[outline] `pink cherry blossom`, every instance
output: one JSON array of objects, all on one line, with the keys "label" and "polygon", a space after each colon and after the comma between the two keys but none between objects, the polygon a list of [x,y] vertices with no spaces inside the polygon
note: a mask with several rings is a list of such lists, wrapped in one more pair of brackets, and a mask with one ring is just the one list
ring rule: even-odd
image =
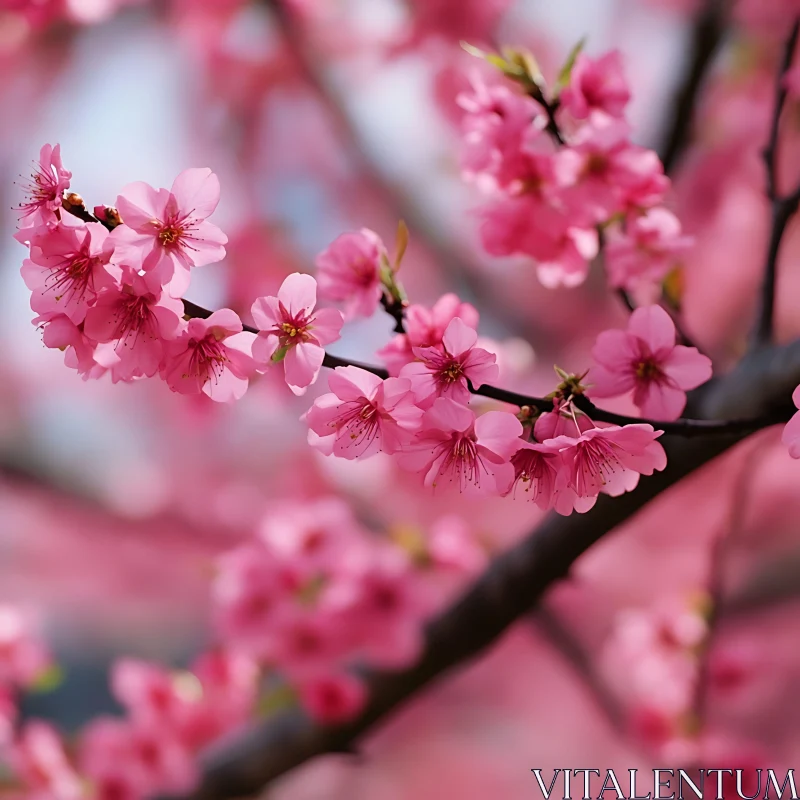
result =
[{"label": "pink cherry blossom", "polygon": [[300,699],[302,704],[313,718],[324,724],[334,724],[343,722],[356,716],[366,701],[366,692],[364,683],[353,676],[346,673],[315,678],[302,683],[300,687]]},{"label": "pink cherry blossom", "polygon": [[281,670],[293,680],[300,682],[326,673],[331,664],[338,662],[346,651],[347,642],[337,630],[340,621],[334,616],[329,616],[320,608],[293,606],[285,607],[284,612],[276,618],[270,633],[271,646],[268,652],[268,660],[274,663],[280,664]]},{"label": "pink cherry blossom", "polygon": [[[797,411],[785,426],[782,433],[782,444],[787,447],[791,458],[800,459],[800,411]],[[798,386],[791,397],[796,408],[800,409],[800,386]]]},{"label": "pink cherry blossom", "polygon": [[541,283],[549,288],[560,286],[574,287],[583,283],[588,275],[590,263],[599,253],[599,238],[595,228],[576,224],[562,211],[529,192],[517,196],[503,197],[482,210],[481,240],[487,252],[496,256],[527,255],[537,261],[537,274]]},{"label": "pink cherry blossom", "polygon": [[385,247],[379,236],[368,228],[358,232],[346,233],[337,238],[316,260],[320,296],[327,300],[346,303],[346,317],[369,317],[376,311],[383,291],[380,273],[383,260],[387,259]]},{"label": "pink cherry blossom", "polygon": [[226,234],[205,219],[212,214],[219,202],[220,188],[218,177],[208,168],[185,169],[174,181],[171,189],[155,189],[143,182],[131,183],[123,189],[117,199],[116,205],[124,224],[117,226],[111,234],[116,247],[115,260],[148,273],[147,279],[152,291],[168,285],[171,297],[182,297],[189,285],[191,268],[221,261],[225,256]]},{"label": "pink cherry blossom", "polygon": [[398,375],[402,367],[414,360],[413,347],[433,347],[441,345],[445,329],[454,318],[459,318],[469,327],[477,329],[479,320],[478,312],[471,304],[462,302],[455,294],[450,293],[442,296],[431,309],[418,304],[412,304],[406,311],[406,333],[396,335],[387,346],[380,350],[378,354],[386,364],[391,375]]},{"label": "pink cherry blossom", "polygon": [[643,283],[657,283],[665,277],[671,268],[693,245],[692,237],[682,235],[682,227],[677,217],[665,208],[657,207],[650,210],[644,215],[629,217],[624,227],[614,226],[607,233],[605,252],[605,264],[610,285],[614,287],[634,290]]},{"label": "pink cherry blossom", "polygon": [[305,416],[309,426],[309,441],[323,452],[349,459],[369,456],[381,451],[391,454],[398,451],[410,441],[419,426],[423,411],[417,407],[412,390],[412,382],[404,378],[390,378],[383,380],[360,368],[349,366],[336,368],[329,376],[329,386],[333,392],[319,397]]},{"label": "pink cherry blossom", "polygon": [[58,210],[62,204],[63,193],[70,185],[71,173],[63,167],[59,143],[54,146],[46,144],[41,147],[39,160],[29,181],[21,186],[28,196],[19,206],[20,220],[25,227],[43,224],[48,226],[58,224]]},{"label": "pink cherry blossom", "polygon": [[533,431],[535,439],[540,442],[563,435],[576,435],[594,427],[594,422],[585,414],[571,404],[557,403],[552,412],[542,413],[536,420]]},{"label": "pink cherry blossom", "polygon": [[224,554],[218,561],[216,579],[213,585],[213,596],[217,629],[224,640],[234,644],[240,652],[261,657],[268,653],[271,645],[271,630],[277,617],[284,613],[282,606],[286,597],[296,592],[302,584],[302,579],[295,568],[286,566],[284,560],[276,558],[272,550],[261,543],[251,543],[237,548]]},{"label": "pink cherry blossom", "polygon": [[184,676],[191,680],[193,676],[199,684],[196,688],[194,701],[186,705],[180,718],[180,738],[194,751],[198,751],[216,740],[246,724],[254,710],[258,693],[260,670],[257,662],[245,654],[216,649],[201,655],[191,666],[191,674]]},{"label": "pink cherry blossom", "polygon": [[67,367],[77,370],[79,374],[88,377],[93,376],[99,367],[102,372],[96,357],[97,343],[86,336],[83,331],[82,326],[78,326],[64,314],[51,313],[38,316],[31,322],[42,331],[42,339],[45,346],[49,348],[65,351],[64,362]]},{"label": "pink cherry blossom", "polygon": [[203,393],[218,402],[230,402],[243,396],[247,389],[250,378],[255,370],[252,351],[255,334],[242,331],[242,323],[238,316],[228,308],[214,312],[208,319],[191,319],[178,338],[167,343],[163,372],[166,382],[173,391],[183,394],[196,394]]},{"label": "pink cherry blossom", "polygon": [[492,494],[506,494],[514,479],[514,468],[509,461],[521,444],[522,426],[514,415],[506,412],[492,411],[477,418],[470,409],[448,398],[438,398],[423,417],[421,428],[410,448],[401,454],[399,462],[404,469],[423,473],[425,486],[436,486],[448,482],[457,486],[459,490]]},{"label": "pink cherry blossom", "polygon": [[630,316],[627,329],[606,331],[599,335],[592,353],[596,366],[591,369],[587,380],[593,384],[590,390],[592,397],[613,397],[632,391],[634,402],[646,417],[662,420],[672,420],[679,417],[686,404],[686,391],[697,387],[711,378],[712,366],[711,360],[693,347],[676,345],[676,328],[669,314],[658,305],[637,308]]},{"label": "pink cherry blossom", "polygon": [[496,355],[476,346],[478,333],[458,318],[454,318],[447,327],[444,333],[441,347],[413,347],[413,353],[419,360],[406,366],[401,370],[400,377],[409,379],[417,402],[424,408],[429,407],[437,397],[446,397],[463,404],[468,403],[470,398],[469,382],[475,387],[496,381],[499,376],[499,368],[496,362]]},{"label": "pink cherry blossom", "polygon": [[323,347],[339,339],[343,318],[342,313],[334,309],[325,308],[315,311],[317,282],[309,275],[294,273],[286,278],[280,288],[277,297],[259,297],[252,306],[252,314],[257,326],[261,329],[253,349],[254,357],[265,368],[270,361],[283,360],[286,382],[295,394],[301,395],[315,382],[321,368],[325,353]]},{"label": "pink cherry blossom", "polygon": [[561,436],[545,441],[545,445],[558,449],[568,470],[569,485],[581,499],[595,497],[601,492],[615,497],[636,488],[640,474],[649,475],[666,467],[666,456],[664,448],[655,440],[663,433],[646,424],[630,424],[630,425],[588,429],[578,436]]},{"label": "pink cherry blossom", "polygon": [[405,553],[394,549],[376,548],[353,553],[350,562],[341,568],[337,585],[333,587],[327,599],[329,608],[336,614],[354,649],[375,664],[388,668],[399,668],[412,662],[418,657],[422,643],[421,621],[430,613],[429,601],[414,577],[412,565]]},{"label": "pink cherry blossom", "polygon": [[83,330],[89,338],[101,343],[114,342],[114,351],[118,359],[111,370],[113,380],[129,381],[142,376],[151,377],[158,372],[165,355],[166,343],[178,337],[182,325],[183,305],[181,301],[169,297],[166,292],[161,292],[159,296],[151,292],[143,277],[125,269],[121,287],[105,289],[98,295],[95,305],[87,312]]},{"label": "pink cherry blossom", "polygon": [[511,459],[515,472],[514,491],[521,488],[531,501],[544,510],[552,508],[558,490],[566,481],[567,475],[558,450],[539,443],[523,441],[520,447]]},{"label": "pink cherry blossom", "polygon": [[473,91],[459,95],[458,103],[466,112],[463,121],[463,137],[462,168],[465,179],[474,181],[484,191],[507,188],[523,179],[530,169],[525,143],[540,133],[540,128],[533,127],[534,121],[543,117],[544,113],[540,105],[520,90],[506,82],[488,84],[480,74],[474,74],[472,81]]},{"label": "pink cherry blossom", "polygon": [[132,718],[140,720],[144,723],[172,726],[177,722],[186,705],[178,690],[177,683],[169,672],[159,665],[131,658],[122,658],[114,663],[111,674],[112,689],[116,698],[126,709]]},{"label": "pink cherry blossom", "polygon": [[63,313],[76,324],[81,324],[100,289],[114,285],[115,268],[108,266],[114,249],[108,232],[100,223],[70,224],[62,223],[52,228],[39,228],[30,238],[30,259],[24,262],[21,272],[27,287],[32,291],[31,309],[40,314]]},{"label": "pink cherry blossom", "polygon": [[630,126],[623,120],[614,118],[602,112],[594,111],[570,142],[570,146],[562,148],[555,156],[560,184],[565,187],[563,198],[576,224],[589,224],[606,222],[614,214],[636,208],[646,208],[661,203],[669,185],[669,179],[663,174],[663,167],[658,157],[653,151],[634,145],[630,141]]},{"label": "pink cherry blossom", "polygon": [[614,117],[622,117],[626,106],[630,99],[630,90],[623,71],[622,57],[619,51],[612,51],[595,60],[582,53],[579,53],[572,68],[569,83],[560,94],[561,105],[576,119],[584,119],[594,110],[602,111]]}]

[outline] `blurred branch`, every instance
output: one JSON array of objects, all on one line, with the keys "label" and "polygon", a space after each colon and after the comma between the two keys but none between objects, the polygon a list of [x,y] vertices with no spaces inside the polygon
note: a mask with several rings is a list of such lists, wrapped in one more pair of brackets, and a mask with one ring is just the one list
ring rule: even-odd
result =
[{"label": "blurred branch", "polygon": [[294,57],[300,75],[314,92],[330,118],[350,160],[362,174],[372,192],[398,216],[406,221],[413,234],[433,258],[452,284],[460,287],[465,299],[475,303],[479,301],[490,308],[497,319],[510,324],[530,341],[541,339],[542,330],[537,326],[533,315],[505,304],[500,308],[492,308],[493,298],[497,298],[497,281],[481,274],[469,263],[466,255],[459,252],[437,230],[416,199],[386,176],[380,166],[371,158],[369,146],[347,112],[345,104],[323,69],[316,52],[309,45],[298,22],[285,0],[259,0],[272,15],[286,45]]},{"label": "blurred branch", "polygon": [[[422,657],[408,669],[397,672],[368,672],[369,699],[362,713],[350,723],[334,726],[318,725],[298,709],[283,713],[241,735],[209,757],[201,786],[191,797],[195,800],[221,800],[256,793],[273,780],[321,753],[351,752],[356,743],[395,708],[456,667],[462,666],[492,644],[512,623],[531,610],[553,584],[567,575],[574,562],[602,537],[626,521],[664,491],[744,438],[742,433],[725,437],[684,441],[668,438],[665,443],[669,458],[667,469],[641,481],[636,490],[617,498],[601,496],[591,513],[566,517],[550,516],[527,538],[496,559],[490,567],[458,601],[427,626]],[[745,358],[733,372],[712,382],[712,386],[691,396],[691,407],[703,416],[716,416],[740,405],[743,411],[766,415],[789,405],[790,386],[800,384],[800,340],[792,344],[762,352],[760,358]]]},{"label": "blurred branch", "polygon": [[598,707],[616,732],[623,733],[625,729],[625,720],[623,710],[613,695],[604,684],[594,667],[593,661],[588,656],[577,639],[564,625],[558,617],[542,603],[533,613],[533,621],[547,640],[571,667]]},{"label": "blurred branch", "polygon": [[666,174],[672,173],[691,139],[693,116],[698,97],[708,71],[719,46],[724,36],[726,27],[726,7],[731,0],[704,0],[692,26],[689,50],[689,63],[678,89],[675,94],[670,126],[665,136],[660,155]]},{"label": "blurred branch", "polygon": [[788,223],[797,210],[800,203],[800,183],[791,194],[781,195],[778,186],[778,149],[780,122],[788,91],[784,85],[784,77],[792,65],[800,31],[800,18],[797,17],[785,45],[780,68],[777,75],[775,98],[768,143],[764,153],[767,178],[767,193],[771,203],[772,221],[761,294],[761,302],[759,315],[753,335],[752,346],[758,347],[768,343],[772,340],[774,329],[775,296],[777,277],[777,264],[781,243]]}]

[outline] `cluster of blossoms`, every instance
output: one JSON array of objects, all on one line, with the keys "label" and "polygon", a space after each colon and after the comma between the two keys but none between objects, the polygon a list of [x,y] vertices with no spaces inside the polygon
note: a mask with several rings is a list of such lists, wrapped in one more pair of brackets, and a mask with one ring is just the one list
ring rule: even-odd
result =
[{"label": "cluster of blossoms", "polygon": [[682,234],[679,220],[662,205],[669,185],[657,154],[630,142],[631,128],[623,116],[630,96],[619,53],[612,52],[596,60],[578,52],[559,95],[547,101],[538,83],[538,76],[509,67],[517,82],[500,79],[490,82],[479,76],[473,79],[473,89],[458,99],[465,112],[463,174],[493,199],[482,212],[482,241],[486,251],[496,256],[525,255],[536,260],[539,279],[545,286],[577,286],[586,279],[591,261],[598,255],[602,236],[609,282],[613,287],[635,290],[662,280],[691,242]]},{"label": "cluster of blossoms", "polygon": [[257,298],[251,313],[261,328],[261,336],[243,330],[242,320],[230,309],[220,309],[205,319],[185,319],[182,298],[189,286],[192,269],[219,261],[225,256],[226,235],[208,220],[219,202],[219,181],[209,169],[188,169],[178,176],[170,189],[155,189],[141,182],[124,187],[113,208],[95,207],[96,221],[84,208],[80,196],[67,192],[72,174],[63,167],[58,146],[45,145],[28,188],[28,199],[20,206],[21,226],[15,238],[29,246],[29,257],[23,264],[22,275],[32,294],[31,305],[46,346],[66,350],[65,363],[87,378],[108,374],[115,383],[160,375],[174,392],[206,395],[222,403],[243,396],[253,375],[279,360],[284,362],[288,384],[300,394],[317,377],[324,354],[322,346],[338,338],[343,315],[331,308],[314,312],[317,288],[312,277],[296,274],[287,278],[277,297]]},{"label": "cluster of blossoms", "polygon": [[406,529],[390,540],[364,529],[341,500],[321,499],[310,503],[285,505],[266,516],[255,540],[220,557],[213,595],[220,644],[197,658],[185,671],[124,657],[111,668],[111,689],[126,715],[95,718],[69,742],[50,723],[32,718],[17,728],[11,692],[36,685],[50,666],[49,657],[15,608],[0,607],[0,677],[3,723],[0,757],[8,768],[10,785],[29,796],[51,800],[132,800],[190,792],[198,782],[200,751],[250,722],[256,713],[268,714],[297,702],[320,723],[340,722],[358,713],[366,698],[366,688],[351,670],[355,666],[400,667],[414,661],[421,644],[421,624],[465,579],[485,566],[487,554],[460,518],[442,517],[426,535]]},{"label": "cluster of blossoms", "polygon": [[[326,455],[355,460],[381,453],[394,456],[400,468],[420,474],[427,486],[506,496],[521,488],[538,506],[564,514],[591,509],[601,492],[615,496],[635,488],[639,477],[664,468],[666,460],[655,422],[609,425],[591,420],[576,401],[577,396],[613,397],[628,393],[645,417],[667,422],[681,416],[688,392],[711,378],[711,361],[692,347],[678,345],[674,322],[661,306],[641,306],[632,314],[626,331],[606,331],[597,338],[588,387],[565,372],[549,403],[538,399],[476,413],[470,402],[476,393],[504,399],[491,385],[500,377],[496,354],[479,342],[477,310],[449,294],[431,308],[409,304],[397,277],[409,234],[402,223],[393,259],[378,234],[366,229],[341,235],[317,259],[319,285],[313,276],[293,272],[274,295],[255,299],[251,311],[254,328],[229,309],[201,313],[184,298],[194,269],[223,259],[228,237],[208,220],[219,202],[220,183],[210,169],[189,169],[178,175],[169,191],[138,182],[123,188],[113,208],[98,206],[91,215],[70,188],[71,173],[62,165],[59,148],[45,145],[20,210],[22,227],[16,236],[30,251],[22,269],[45,345],[66,350],[65,362],[87,378],[109,374],[113,382],[160,376],[173,391],[227,401],[242,398],[254,376],[282,365],[288,387],[300,396],[315,382],[326,359],[325,347],[338,339],[345,318],[372,316],[381,305],[396,319],[396,335],[379,353],[387,369],[344,364],[330,374],[327,393],[317,398],[305,415],[310,444]],[[686,244],[676,219],[660,205],[669,185],[656,154],[631,144],[623,114],[629,95],[616,52],[595,61],[577,52],[557,99],[549,102],[529,71],[512,73],[517,83],[480,84],[461,101],[467,110],[465,171],[480,185],[503,196],[487,214],[484,237],[508,251],[533,254],[545,283],[574,285],[583,281],[603,233],[612,285],[628,289],[664,276],[673,256]],[[785,437],[794,452],[795,420],[786,429]],[[317,288],[322,298],[343,308],[317,308]]]},{"label": "cluster of blossoms", "polygon": [[251,656],[267,666],[285,690],[293,692],[310,714],[324,722],[337,722],[358,712],[365,699],[364,686],[350,670],[354,665],[368,663],[379,667],[399,668],[415,661],[421,645],[422,623],[441,603],[446,573],[464,574],[482,566],[486,556],[459,519],[443,518],[425,537],[406,534],[395,542],[366,531],[344,502],[334,499],[322,499],[305,505],[293,504],[273,510],[263,522],[256,538],[221,557],[214,586],[214,607],[218,634],[230,649]]},{"label": "cluster of blossoms", "polygon": [[[97,207],[92,218],[76,194],[67,193],[71,176],[61,163],[59,147],[44,146],[21,213],[23,226],[16,237],[31,248],[22,270],[46,345],[66,350],[66,363],[86,376],[128,381],[159,375],[173,391],[225,401],[241,398],[255,374],[283,365],[287,386],[300,395],[316,380],[325,359],[324,347],[338,339],[345,315],[335,308],[317,308],[317,283],[312,276],[295,273],[287,277],[275,296],[257,298],[251,310],[257,328],[245,329],[238,315],[225,308],[205,318],[189,317],[182,301],[194,268],[222,259],[227,237],[208,220],[219,200],[219,181],[209,169],[190,169],[180,174],[168,191],[137,182],[123,189],[114,208]],[[665,467],[664,449],[655,441],[661,433],[648,424],[617,426],[596,424],[572,404],[572,395],[585,391],[577,379],[566,380],[554,394],[552,409],[535,419],[526,407],[514,413],[505,406],[477,415],[470,405],[474,393],[499,378],[497,356],[478,344],[476,309],[447,294],[432,309],[408,304],[396,277],[408,234],[401,225],[396,257],[391,260],[381,239],[368,229],[343,235],[317,258],[322,298],[343,304],[348,317],[372,315],[380,304],[401,320],[401,330],[380,353],[390,375],[353,366],[338,367],[329,375],[329,393],[317,398],[305,416],[311,444],[326,454],[353,460],[381,452],[396,456],[399,467],[422,475],[426,486],[455,486],[461,491],[508,496],[521,484],[538,506],[565,514],[590,508],[600,493],[616,495],[635,487],[639,476]],[[635,402],[670,419],[681,412],[686,390],[710,377],[710,362],[691,348],[675,346],[675,330],[666,312],[651,307],[633,315],[628,333],[609,332],[600,337],[595,353],[598,397],[635,389]]]},{"label": "cluster of blossoms", "polygon": [[199,779],[197,755],[202,748],[246,723],[252,713],[257,696],[259,671],[255,661],[220,651],[210,651],[196,660],[189,671],[171,671],[157,664],[131,659],[118,660],[112,671],[112,688],[116,699],[125,709],[126,717],[98,717],[83,729],[76,744],[68,743],[54,726],[36,718],[23,723],[4,753],[15,785],[20,785],[27,796],[61,800],[128,798],[135,799],[190,791]]}]

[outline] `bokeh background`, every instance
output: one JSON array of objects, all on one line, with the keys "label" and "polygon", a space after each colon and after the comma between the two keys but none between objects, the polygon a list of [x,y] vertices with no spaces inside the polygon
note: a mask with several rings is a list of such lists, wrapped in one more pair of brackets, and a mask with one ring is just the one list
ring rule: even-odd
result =
[{"label": "bokeh background", "polygon": [[[225,262],[194,271],[189,299],[211,308],[229,306],[246,315],[255,296],[273,293],[288,272],[313,270],[313,257],[343,231],[369,226],[391,242],[399,218],[408,221],[413,240],[401,274],[412,301],[429,304],[453,290],[481,311],[481,334],[495,341],[506,387],[544,394],[553,388],[552,365],[582,370],[597,332],[624,321],[624,310],[597,273],[579,290],[544,290],[527,260],[492,260],[480,250],[475,212],[482,199],[459,175],[460,113],[455,98],[481,64],[458,46],[461,39],[489,47],[503,43],[529,48],[550,78],[582,36],[590,55],[620,48],[634,95],[629,114],[637,142],[664,152],[676,114],[676,98],[711,26],[717,39],[684,148],[671,166],[671,205],[697,243],[681,266],[685,326],[724,371],[742,353],[762,268],[769,219],[761,155],[770,119],[780,43],[796,10],[790,0],[558,0],[263,0],[70,0],[34,3],[0,1],[0,359],[0,597],[35,612],[66,674],[58,690],[25,699],[25,709],[72,729],[113,706],[105,672],[113,657],[125,653],[181,665],[214,637],[209,624],[209,586],[215,556],[247,538],[276,502],[339,495],[376,530],[426,529],[454,514],[493,552],[533,529],[540,512],[522,500],[471,501],[430,495],[381,456],[366,463],[332,463],[307,448],[300,416],[310,405],[268,374],[231,408],[172,394],[161,380],[114,386],[107,380],[84,382],[41,344],[19,269],[25,250],[13,240],[19,188],[43,142],[60,142],[73,185],[88,205],[113,204],[121,187],[134,180],[165,187],[187,166],[210,166],[222,179],[222,200],[213,220],[231,237]],[[480,660],[413,701],[366,742],[363,758],[326,757],[288,777],[268,795],[284,800],[535,797],[531,767],[650,768],[684,756],[659,750],[658,722],[645,713],[673,678],[668,666],[636,646],[638,625],[670,635],[658,620],[697,612],[711,588],[720,603],[694,711],[725,766],[787,766],[798,762],[800,594],[800,470],[781,448],[774,428],[752,438],[662,497],[580,560],[570,577]],[[781,258],[778,321],[781,340],[800,334],[796,232],[790,228]],[[336,353],[370,361],[392,334],[388,317],[348,325]],[[800,104],[791,97],[784,122],[781,180],[791,186],[798,159]]]}]

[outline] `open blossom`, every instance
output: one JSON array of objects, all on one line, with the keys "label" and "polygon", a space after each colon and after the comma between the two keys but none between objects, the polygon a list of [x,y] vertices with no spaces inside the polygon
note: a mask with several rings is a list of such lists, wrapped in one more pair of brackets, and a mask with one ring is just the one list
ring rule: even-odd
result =
[{"label": "open blossom", "polygon": [[96,358],[97,343],[86,336],[82,325],[78,326],[64,314],[56,313],[48,313],[37,317],[31,322],[42,331],[42,341],[46,347],[65,351],[64,362],[66,366],[76,371],[85,377],[93,377],[98,368],[103,371]]},{"label": "open blossom", "polygon": [[277,297],[261,297],[256,300],[252,308],[252,315],[260,331],[253,349],[254,358],[264,367],[271,361],[283,360],[286,382],[295,394],[303,394],[309,385],[315,382],[321,368],[325,353],[323,347],[339,339],[343,318],[341,312],[327,308],[315,310],[317,298],[316,294],[317,284],[312,276],[294,272],[286,278],[280,288]]},{"label": "open blossom", "polygon": [[345,233],[335,240],[316,260],[320,296],[328,300],[346,303],[346,317],[369,317],[376,311],[383,291],[380,274],[381,262],[386,256],[385,247],[379,236],[369,229],[363,229],[358,232]]},{"label": "open blossom", "polygon": [[528,495],[528,499],[544,510],[552,508],[557,489],[565,482],[566,474],[562,460],[557,449],[553,449],[540,443],[523,441],[511,460],[515,473],[513,492],[520,489]]},{"label": "open blossom", "polygon": [[478,312],[471,304],[462,302],[455,294],[449,293],[442,296],[432,308],[413,303],[406,311],[406,333],[395,335],[388,345],[377,352],[386,364],[391,375],[398,375],[402,367],[414,360],[413,347],[433,347],[441,345],[445,329],[454,318],[459,318],[469,327],[477,329],[479,320]]},{"label": "open blossom", "polygon": [[663,433],[646,424],[631,424],[623,426],[611,426],[603,428],[591,428],[576,436],[562,435],[543,443],[559,451],[568,471],[568,485],[582,498],[596,497],[601,492],[615,497],[635,488],[641,474],[650,475],[655,471],[663,470],[666,465],[665,449],[655,440]]},{"label": "open blossom", "polygon": [[25,227],[40,225],[55,225],[58,221],[57,211],[61,206],[64,191],[69,187],[72,174],[63,167],[59,144],[52,146],[46,143],[41,149],[39,159],[30,180],[22,186],[27,196],[19,207],[21,221]]},{"label": "open blossom", "polygon": [[144,278],[128,270],[124,270],[121,286],[106,289],[98,295],[95,305],[87,312],[83,330],[89,338],[101,343],[112,342],[117,359],[112,367],[112,379],[129,381],[142,376],[151,377],[158,372],[165,355],[166,343],[177,338],[182,324],[183,305],[180,300],[170,298],[166,292],[155,293],[151,292]]},{"label": "open blossom", "polygon": [[605,263],[610,285],[614,287],[633,291],[642,282],[659,282],[666,276],[672,266],[692,246],[693,238],[682,234],[682,226],[677,217],[665,208],[657,207],[649,210],[647,214],[630,217],[623,228],[615,226],[608,230],[605,251]]},{"label": "open blossom", "polygon": [[214,312],[208,319],[191,319],[178,338],[168,343],[164,371],[165,380],[172,390],[184,394],[198,394],[203,392],[217,402],[228,402],[243,397],[255,368],[252,356],[254,334],[242,331],[242,324],[238,316],[228,308]]},{"label": "open blossom", "polygon": [[53,228],[38,228],[30,237],[30,258],[23,263],[21,273],[26,285],[32,292],[31,309],[40,314],[63,313],[76,324],[81,323],[99,291],[104,287],[113,286],[115,269],[109,266],[113,250],[108,231],[100,223],[70,224],[62,223]]},{"label": "open blossom", "polygon": [[[782,443],[788,448],[790,456],[796,459],[800,459],[800,411],[797,411],[783,429],[782,438]],[[798,386],[791,397],[796,408],[800,409],[800,386]]]},{"label": "open blossom", "polygon": [[329,386],[333,393],[319,397],[305,416],[310,428],[309,441],[324,453],[350,459],[368,456],[378,452],[395,453],[410,441],[419,426],[423,412],[415,403],[411,382],[403,378],[390,378],[383,380],[365,370],[352,366],[336,368],[329,376]]},{"label": "open blossom", "polygon": [[226,234],[205,219],[212,214],[219,202],[220,188],[218,177],[209,168],[194,168],[183,171],[175,180],[170,190],[154,188],[142,181],[125,186],[118,197],[116,205],[124,224],[117,226],[111,234],[116,247],[115,260],[148,273],[148,284],[156,291],[167,284],[172,297],[182,297],[189,285],[191,268],[221,261],[225,256]]},{"label": "open blossom", "polygon": [[470,399],[469,383],[476,387],[498,380],[499,372],[495,354],[475,346],[478,338],[477,332],[458,318],[454,318],[447,327],[444,333],[441,347],[418,347],[413,349],[414,354],[419,360],[408,365],[401,370],[400,377],[409,379],[416,399],[424,407],[429,407],[437,397],[447,397],[465,405]]},{"label": "open blossom", "polygon": [[400,465],[405,469],[423,473],[425,486],[436,486],[446,483],[456,484],[459,490],[492,494],[506,494],[514,479],[514,468],[509,461],[521,444],[522,426],[514,415],[506,412],[492,411],[477,418],[470,409],[448,398],[443,397],[437,399],[423,417],[421,428],[414,442],[400,456]]},{"label": "open blossom", "polygon": [[669,186],[669,179],[664,175],[663,167],[657,153],[630,143],[630,128],[624,120],[614,118],[604,113],[594,111],[576,134],[569,146],[561,149],[555,156],[561,184],[567,187],[562,196],[577,224],[581,222],[589,224],[606,222],[614,214],[636,208],[648,208],[661,202]]},{"label": "open blossom", "polygon": [[662,420],[670,420],[678,418],[686,405],[686,391],[697,387],[711,378],[712,366],[711,360],[693,347],[676,345],[676,328],[668,313],[658,305],[637,308],[630,316],[627,329],[606,331],[599,335],[591,354],[596,364],[590,371],[588,380],[593,384],[590,390],[592,397],[614,397],[633,390],[633,400],[645,416]]},{"label": "open blossom", "polygon": [[617,51],[612,51],[595,60],[582,53],[578,54],[571,71],[569,83],[560,94],[561,107],[566,108],[575,119],[585,119],[592,111],[600,110],[614,117],[623,117],[625,108],[631,97],[630,89],[624,75],[621,54]]}]

